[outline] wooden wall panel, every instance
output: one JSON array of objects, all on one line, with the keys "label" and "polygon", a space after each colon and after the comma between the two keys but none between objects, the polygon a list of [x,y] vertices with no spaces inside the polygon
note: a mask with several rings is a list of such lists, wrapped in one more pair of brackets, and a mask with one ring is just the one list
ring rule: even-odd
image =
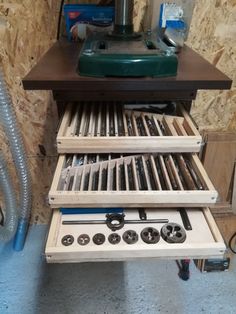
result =
[{"label": "wooden wall panel", "polygon": [[236,0],[211,0],[207,1],[201,0],[196,0],[196,4],[194,12],[189,36],[187,44],[199,53],[231,78],[233,79],[233,87],[231,91],[202,91],[198,93],[197,99],[194,103],[192,112],[193,116],[201,129],[222,130],[236,130],[236,43]]},{"label": "wooden wall panel", "polygon": [[227,132],[217,132],[205,132],[204,137],[206,144],[204,149],[203,160],[203,164],[209,176],[220,195],[219,203],[229,203],[231,202],[233,183],[233,176],[234,168],[236,160],[236,134]]},{"label": "wooden wall panel", "polygon": [[[33,188],[33,206],[32,223],[36,218],[41,222],[47,222],[50,211],[45,201],[52,176],[52,172],[56,162],[56,153],[54,144],[57,121],[56,107],[52,100],[51,94],[47,92],[26,92],[23,90],[21,80],[52,44],[55,41],[58,5],[58,1],[51,0],[43,1],[19,0],[0,1],[0,61],[12,99],[17,118],[25,144],[31,172]],[[0,147],[7,159],[10,170],[17,190],[17,181],[13,162],[10,154],[7,140],[2,130],[0,130]]]}]

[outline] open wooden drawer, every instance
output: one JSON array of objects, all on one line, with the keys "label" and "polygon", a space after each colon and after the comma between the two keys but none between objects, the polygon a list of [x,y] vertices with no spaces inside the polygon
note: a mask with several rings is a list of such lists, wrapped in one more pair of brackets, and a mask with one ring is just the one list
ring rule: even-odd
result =
[{"label": "open wooden drawer", "polygon": [[[209,209],[205,208],[202,209],[186,209],[187,213],[193,229],[187,232],[183,226],[183,223],[178,209],[170,209],[146,210],[148,220],[155,219],[155,222],[149,221],[149,223],[144,222],[131,224],[125,223],[123,228],[114,232],[110,229],[106,223],[98,224],[81,224],[81,221],[86,222],[86,220],[104,221],[106,218],[106,214],[79,214],[69,215],[63,214],[58,210],[54,210],[45,250],[46,258],[48,263],[113,261],[129,260],[143,258],[183,259],[187,258],[196,259],[218,258],[223,257],[226,249],[224,242]],[[140,219],[137,210],[124,210],[125,220],[131,221]],[[170,234],[167,223],[158,221],[160,219],[165,219],[171,223],[179,224],[171,227]],[[173,229],[176,235],[172,239]]]},{"label": "open wooden drawer", "polygon": [[58,153],[119,153],[180,152],[199,152],[202,144],[202,138],[188,114],[181,105],[178,105],[180,116],[169,116],[131,110],[125,109],[124,105],[111,103],[107,104],[91,103],[80,103],[78,104],[69,104],[66,109],[57,137],[57,145]]},{"label": "open wooden drawer", "polygon": [[195,154],[151,154],[126,156],[108,155],[60,155],[51,189],[49,193],[49,202],[52,208],[57,208],[66,207],[70,208],[77,207],[135,207],[162,207],[165,203],[165,207],[188,206],[194,207],[205,206],[216,202],[218,194],[209,179],[197,155]]}]

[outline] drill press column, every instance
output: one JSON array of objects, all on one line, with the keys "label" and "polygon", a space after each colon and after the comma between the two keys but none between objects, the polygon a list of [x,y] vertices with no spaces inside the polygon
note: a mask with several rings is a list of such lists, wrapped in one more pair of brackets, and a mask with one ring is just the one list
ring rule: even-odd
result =
[{"label": "drill press column", "polygon": [[120,35],[132,34],[133,32],[133,16],[134,0],[116,0],[115,3],[116,14],[115,15],[115,24],[114,33]]}]

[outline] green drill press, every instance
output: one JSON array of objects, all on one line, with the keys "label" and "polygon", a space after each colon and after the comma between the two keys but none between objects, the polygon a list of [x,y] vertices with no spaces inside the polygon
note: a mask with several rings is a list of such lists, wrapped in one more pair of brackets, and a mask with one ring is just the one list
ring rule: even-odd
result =
[{"label": "green drill press", "polygon": [[167,45],[157,35],[151,32],[143,33],[135,33],[133,25],[133,14],[134,0],[115,0],[115,22],[114,31],[109,33],[102,33],[96,32],[90,35],[85,41],[80,54],[77,71],[81,76],[102,77],[163,77],[174,76],[177,74],[178,62],[174,47]]}]

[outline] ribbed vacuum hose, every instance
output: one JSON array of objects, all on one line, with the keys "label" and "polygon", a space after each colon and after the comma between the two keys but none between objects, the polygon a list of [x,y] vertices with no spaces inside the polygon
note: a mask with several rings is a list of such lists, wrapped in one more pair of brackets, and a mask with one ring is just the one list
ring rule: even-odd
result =
[{"label": "ribbed vacuum hose", "polygon": [[16,168],[19,180],[20,188],[19,213],[19,222],[14,244],[14,248],[16,251],[20,251],[23,249],[28,228],[32,202],[31,182],[27,162],[23,141],[18,127],[15,114],[7,88],[1,69],[0,70],[0,124],[2,125],[9,142],[12,155]]},{"label": "ribbed vacuum hose", "polygon": [[13,186],[10,176],[8,172],[7,165],[5,160],[1,152],[0,153],[0,190],[2,193],[4,197],[4,203],[6,211],[6,213],[4,216],[4,226],[0,226],[0,241],[3,242],[7,242],[11,240],[15,235],[18,223],[18,219],[17,204]]}]

